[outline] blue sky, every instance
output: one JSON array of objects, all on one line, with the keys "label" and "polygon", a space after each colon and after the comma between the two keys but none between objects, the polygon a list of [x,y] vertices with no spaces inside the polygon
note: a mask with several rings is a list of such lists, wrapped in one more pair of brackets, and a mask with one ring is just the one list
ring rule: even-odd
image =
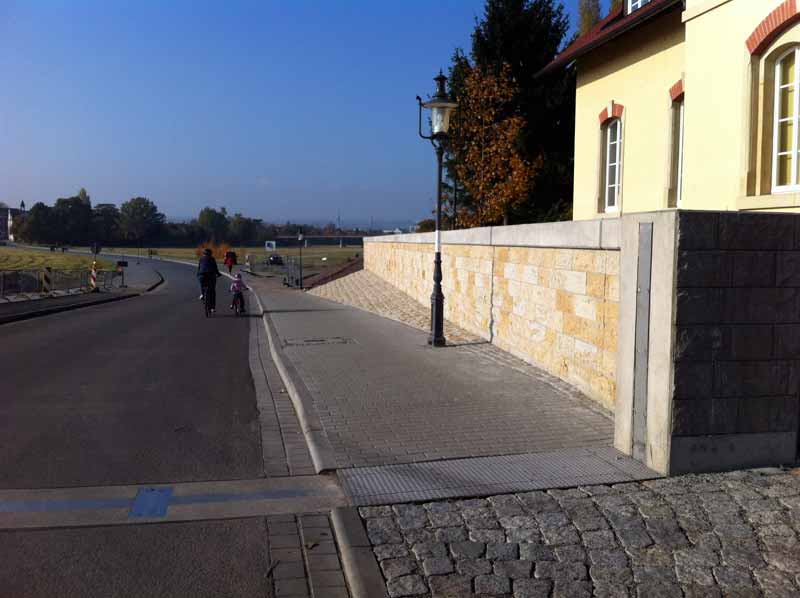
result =
[{"label": "blue sky", "polygon": [[[431,148],[416,137],[416,96],[432,92],[432,76],[448,63],[454,47],[468,48],[475,17],[482,12],[482,0],[379,2],[365,0],[220,2],[185,0],[124,2],[116,0],[1,0],[0,15],[0,200],[13,205],[55,200],[86,186],[95,202],[119,203],[137,194],[152,198],[171,220],[193,217],[206,204],[273,221],[333,221],[340,210],[343,222],[415,221],[429,214],[435,183],[435,160]],[[577,0],[564,1],[573,16]]]}]

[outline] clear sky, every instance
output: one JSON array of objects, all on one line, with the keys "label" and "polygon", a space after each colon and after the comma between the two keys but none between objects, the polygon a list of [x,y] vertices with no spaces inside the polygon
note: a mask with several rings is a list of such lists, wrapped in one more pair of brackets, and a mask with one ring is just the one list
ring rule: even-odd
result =
[{"label": "clear sky", "polygon": [[[429,214],[435,186],[435,159],[431,147],[416,137],[416,95],[430,94],[438,67],[446,67],[454,47],[468,48],[475,19],[482,11],[483,0],[404,1],[344,0],[306,1],[92,0],[0,0],[0,200],[15,206],[21,201],[51,203],[86,186],[94,202],[118,203],[138,194],[152,198],[169,219],[187,219],[207,204],[271,221],[334,221],[340,210],[343,222],[415,221]],[[577,0],[564,0],[574,20]]]}]

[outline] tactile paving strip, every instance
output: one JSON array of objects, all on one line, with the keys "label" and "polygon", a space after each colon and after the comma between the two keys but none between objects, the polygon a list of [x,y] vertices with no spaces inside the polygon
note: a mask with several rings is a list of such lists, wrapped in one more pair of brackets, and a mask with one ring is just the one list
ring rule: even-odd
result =
[{"label": "tactile paving strip", "polygon": [[506,456],[472,458],[339,470],[339,476],[344,489],[354,505],[359,506],[460,497],[484,496],[496,494],[588,485],[619,483],[657,478],[662,476],[611,447],[592,447]]}]

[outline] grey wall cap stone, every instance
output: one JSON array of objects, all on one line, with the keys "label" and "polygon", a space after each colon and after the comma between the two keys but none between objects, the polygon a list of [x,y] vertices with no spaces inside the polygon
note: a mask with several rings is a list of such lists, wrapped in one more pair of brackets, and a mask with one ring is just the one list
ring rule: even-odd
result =
[{"label": "grey wall cap stone", "polygon": [[574,221],[527,224],[492,228],[492,245],[503,246],[516,246],[582,248],[600,248],[602,220],[588,220],[584,221]]},{"label": "grey wall cap stone", "polygon": [[480,227],[478,228],[462,229],[442,232],[442,242],[448,244],[479,245],[491,245],[493,232],[498,227]]},{"label": "grey wall cap stone", "polygon": [[331,510],[331,520],[335,537],[340,550],[342,566],[352,598],[388,598],[386,585],[357,510],[353,507],[339,507]]},{"label": "grey wall cap stone", "polygon": [[386,235],[371,237],[364,237],[364,243],[407,243],[411,244],[415,243],[419,244],[434,243],[434,233],[429,232],[427,233],[415,233],[395,235]]},{"label": "grey wall cap stone", "polygon": [[611,219],[605,219],[601,220],[601,249],[620,249],[621,245],[620,234],[621,236],[621,223],[619,218],[615,218]]},{"label": "grey wall cap stone", "polygon": [[[620,219],[603,219],[540,223],[476,228],[451,231],[442,231],[442,244],[489,246],[536,247],[559,248],[600,249],[616,250],[620,248]],[[415,233],[400,235],[392,235],[364,238],[364,243],[391,243],[432,244],[434,240],[434,233]]]}]

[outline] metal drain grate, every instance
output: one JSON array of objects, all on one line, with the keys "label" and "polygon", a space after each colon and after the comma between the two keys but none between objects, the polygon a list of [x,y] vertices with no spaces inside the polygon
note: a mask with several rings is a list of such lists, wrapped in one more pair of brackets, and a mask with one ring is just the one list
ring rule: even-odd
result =
[{"label": "metal drain grate", "polygon": [[658,478],[659,474],[610,447],[567,449],[551,452],[451,460],[373,467],[345,469],[339,471],[339,476],[346,493],[356,506],[371,505],[461,497],[479,496],[585,485],[610,484]]},{"label": "metal drain grate", "polygon": [[344,337],[330,337],[326,338],[298,339],[288,339],[284,340],[284,346],[297,346],[301,347],[308,346],[347,344],[356,344],[355,339]]}]

